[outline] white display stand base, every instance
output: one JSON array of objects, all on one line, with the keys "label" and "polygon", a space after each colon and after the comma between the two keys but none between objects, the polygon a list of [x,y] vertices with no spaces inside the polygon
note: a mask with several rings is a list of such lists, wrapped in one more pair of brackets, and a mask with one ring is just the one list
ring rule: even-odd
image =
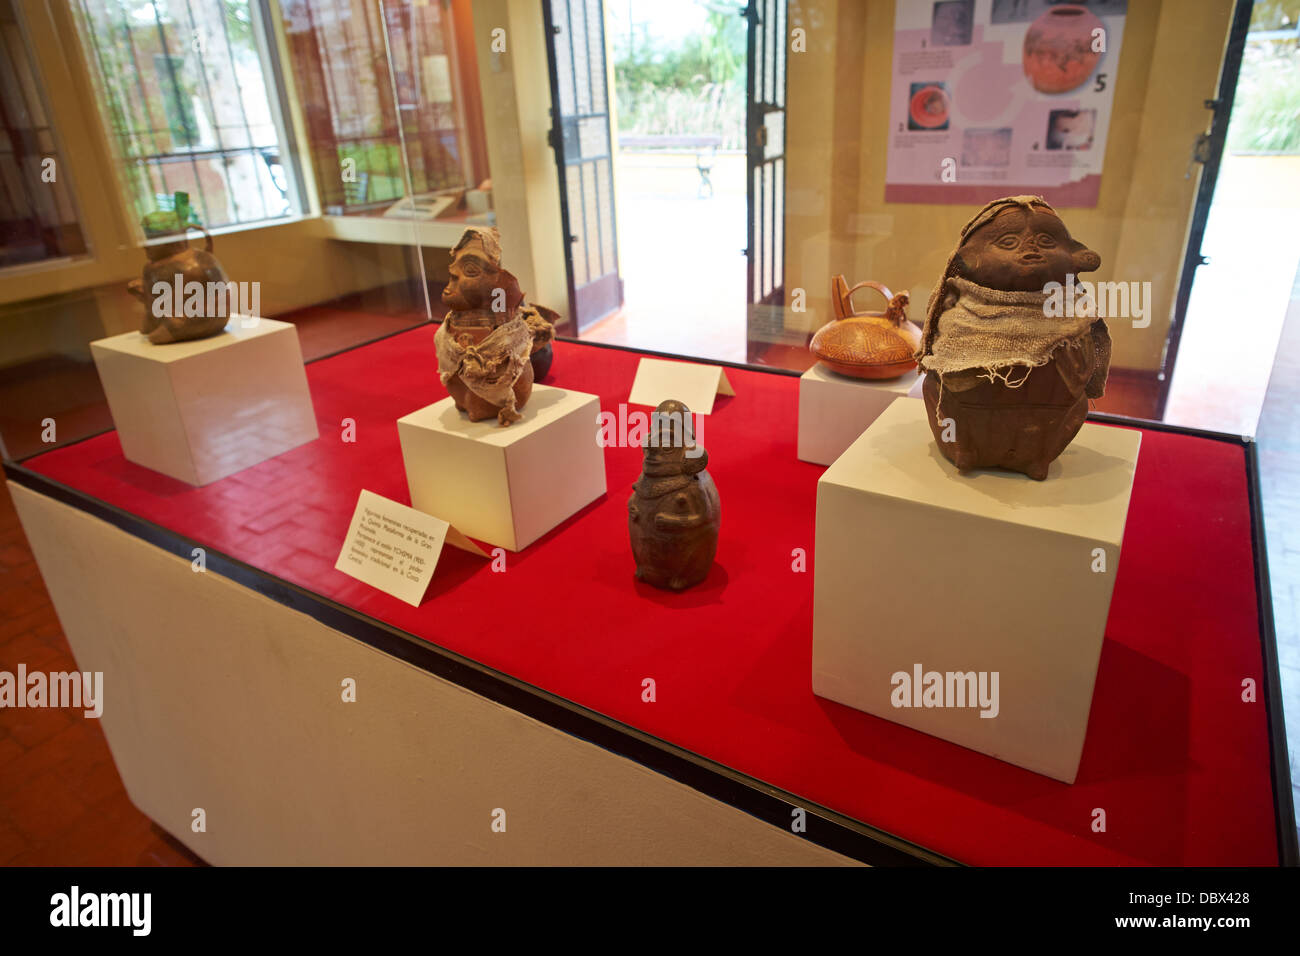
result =
[{"label": "white display stand base", "polygon": [[[386,653],[216,573],[194,574],[188,550],[176,555],[71,506],[10,482],[9,491],[79,669],[103,673],[104,705],[101,726],[131,802],[203,859],[216,866],[619,866],[830,865],[856,862],[649,768]],[[339,703],[340,674],[353,678],[363,694],[356,705]],[[202,805],[209,826],[194,833],[192,812]],[[508,831],[491,831],[500,806]]]},{"label": "white display stand base", "polygon": [[262,318],[246,329],[241,316],[233,316],[223,333],[205,339],[157,345],[136,331],[91,342],[91,350],[126,459],[192,485],[204,485],[261,462],[319,437],[297,334],[293,324]]},{"label": "white display stand base", "polygon": [[519,421],[503,428],[495,418],[471,423],[449,397],[405,416],[397,421],[412,507],[448,522],[466,536],[514,551],[521,550],[606,492],[604,456],[598,440],[599,399],[594,395],[536,384]]},{"label": "white display stand base", "polygon": [[819,362],[802,375],[799,388],[798,459],[817,464],[828,465],[835,461],[896,398],[907,397],[920,398],[924,377],[911,372],[892,380],[862,380],[836,374]]},{"label": "white display stand base", "polygon": [[[922,402],[894,402],[819,479],[817,499],[812,680],[814,693],[1069,783],[1077,774],[1126,519],[1140,440],[1138,431],[1086,424],[1041,483],[1019,474],[990,470],[961,475],[936,449]],[[988,704],[961,698],[983,678]],[[936,689],[931,672],[943,679]]]}]

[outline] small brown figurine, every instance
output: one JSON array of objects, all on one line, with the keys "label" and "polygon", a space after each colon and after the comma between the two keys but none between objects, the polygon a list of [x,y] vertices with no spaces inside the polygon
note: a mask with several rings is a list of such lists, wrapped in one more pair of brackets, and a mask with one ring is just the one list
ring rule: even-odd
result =
[{"label": "small brown figurine", "polygon": [[[176,193],[176,209],[148,214],[141,223],[148,238],[167,237],[170,241],[145,247],[147,259],[141,278],[128,283],[128,292],[145,304],[145,315],[140,330],[154,345],[205,338],[222,332],[229,320],[234,303],[233,287],[220,263],[212,253],[214,241],[204,228],[190,219],[191,214],[186,193]],[[190,228],[198,229],[206,238],[205,250],[189,247],[187,233]],[[196,313],[185,307],[188,301],[203,301]],[[202,294],[192,297],[193,283],[198,283]],[[158,282],[167,286],[165,294],[158,293]]]},{"label": "small brown figurine", "polygon": [[548,373],[553,363],[554,354],[552,343],[555,336],[554,327],[562,319],[558,313],[546,307],[529,303],[524,303],[521,310],[533,336],[533,341],[530,357],[530,362],[533,369],[534,381],[541,381]]},{"label": "small brown figurine", "polygon": [[922,390],[931,428],[941,453],[963,472],[982,467],[1005,468],[1040,480],[1084,424],[1089,400],[1103,395],[1112,351],[1108,329],[1092,307],[1049,308],[1053,282],[1072,287],[1073,275],[1099,269],[1100,256],[1072,238],[1056,211],[1038,196],[1017,196],[990,202],[966,226],[929,303],[918,363],[927,376]]},{"label": "small brown figurine", "polygon": [[660,589],[683,590],[704,580],[715,558],[720,525],[720,503],[717,489],[706,468],[708,458],[706,450],[693,442],[690,410],[680,401],[663,401],[652,416],[650,431],[644,443],[642,474],[634,485],[628,506],[630,539],[637,568],[635,578]]},{"label": "small brown figurine", "polygon": [[500,243],[496,229],[469,227],[452,251],[450,277],[441,297],[450,310],[434,335],[440,378],[456,404],[474,422],[496,416],[502,426],[521,419],[518,410],[525,405],[531,395],[534,378],[530,357],[536,339],[522,309],[523,295],[514,276],[500,267]]},{"label": "small brown figurine", "polygon": [[[920,343],[920,332],[906,317],[907,293],[894,294],[879,282],[865,281],[849,288],[842,274],[832,279],[832,302],[835,319],[817,331],[809,346],[813,354],[832,371],[847,376],[865,379],[886,379],[895,378],[915,368],[915,353]],[[866,286],[881,294],[888,304],[885,312],[855,312],[852,303],[852,293]]]}]

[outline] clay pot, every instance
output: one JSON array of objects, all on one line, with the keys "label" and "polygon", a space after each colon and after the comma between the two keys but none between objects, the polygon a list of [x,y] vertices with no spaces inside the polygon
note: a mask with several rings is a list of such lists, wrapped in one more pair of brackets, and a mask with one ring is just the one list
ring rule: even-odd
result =
[{"label": "clay pot", "polygon": [[[841,274],[832,279],[832,303],[835,319],[817,331],[810,344],[811,352],[832,371],[851,377],[865,379],[891,379],[916,368],[915,353],[920,344],[920,331],[906,319],[907,293],[894,295],[886,286],[873,281],[864,281],[850,288]],[[854,312],[851,299],[853,292],[865,287],[875,290],[884,297],[888,305],[885,312]]]},{"label": "clay pot", "polygon": [[1064,4],[1049,8],[1032,23],[1026,33],[1023,46],[1023,71],[1036,90],[1049,94],[1066,93],[1084,84],[1095,68],[1102,54],[1093,50],[1093,30],[1103,28],[1102,21],[1084,6],[1073,4]]},{"label": "clay pot", "polygon": [[628,504],[628,527],[638,580],[659,588],[679,591],[705,580],[715,559],[720,526],[720,501],[716,487],[706,468],[708,457],[704,449],[684,440],[679,426],[674,439],[672,430],[661,426],[676,416],[677,422],[690,422],[690,412],[683,403],[669,400],[658,405],[644,451],[643,469]]},{"label": "clay pot", "polygon": [[551,327],[549,335],[539,335],[535,330],[533,350],[530,354],[530,360],[533,370],[533,377],[535,382],[540,382],[549,372],[553,363],[554,353],[552,343],[554,326],[560,322],[561,318],[557,312],[547,307],[535,304],[531,306]]},{"label": "clay pot", "polygon": [[[145,304],[145,313],[140,331],[156,344],[204,338],[220,333],[225,327],[236,304],[232,299],[227,275],[213,253],[213,238],[201,226],[191,225],[185,230],[169,234],[178,237],[172,241],[145,247],[147,259],[141,278],[128,283],[128,292]],[[184,314],[184,298],[177,302],[174,293],[178,279],[182,291],[189,282],[199,282],[207,291],[209,283],[221,283],[222,287],[211,297],[215,310],[198,316]],[[155,285],[164,282],[173,291],[171,315],[155,315]],[[188,228],[198,228],[206,238],[205,248],[200,250],[190,247],[186,235]]]},{"label": "clay pot", "polygon": [[532,371],[533,380],[538,381],[544,378],[548,373],[553,362],[554,352],[552,344],[549,342],[539,348],[535,348],[530,355],[530,363]]}]

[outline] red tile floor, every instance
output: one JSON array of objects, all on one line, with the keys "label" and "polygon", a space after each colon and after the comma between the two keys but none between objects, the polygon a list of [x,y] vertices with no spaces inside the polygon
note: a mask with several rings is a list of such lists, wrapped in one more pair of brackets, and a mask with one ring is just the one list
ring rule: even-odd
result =
[{"label": "red tile floor", "polygon": [[[203,862],[153,823],[130,803],[98,722],[59,708],[6,708],[0,712],[0,865],[154,866],[195,865]],[[75,671],[76,665],[21,529],[7,489],[0,496],[0,668],[14,674],[19,663],[38,671]]]}]

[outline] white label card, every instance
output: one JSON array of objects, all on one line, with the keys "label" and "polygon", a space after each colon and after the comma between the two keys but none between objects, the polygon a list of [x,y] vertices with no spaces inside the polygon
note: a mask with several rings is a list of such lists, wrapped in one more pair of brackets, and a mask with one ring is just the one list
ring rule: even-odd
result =
[{"label": "white label card", "polygon": [[706,415],[711,413],[715,398],[718,394],[730,396],[735,394],[721,366],[642,358],[639,363],[629,398],[629,403],[656,407],[665,400],[673,399],[683,402],[692,412]]},{"label": "white label card", "polygon": [[362,490],[342,549],[335,566],[340,571],[416,607],[421,604],[444,545],[448,544],[486,557],[485,553],[445,521],[390,500],[366,490]]}]

